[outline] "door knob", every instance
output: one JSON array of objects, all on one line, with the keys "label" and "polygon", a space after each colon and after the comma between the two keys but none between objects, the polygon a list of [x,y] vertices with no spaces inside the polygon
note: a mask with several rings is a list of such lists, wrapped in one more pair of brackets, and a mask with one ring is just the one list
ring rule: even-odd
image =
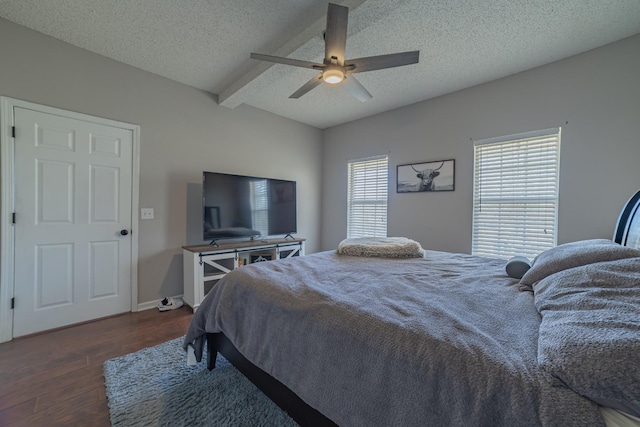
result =
[{"label": "door knob", "polygon": [[128,231],[125,229],[124,229],[120,231],[120,234],[124,236],[128,235]]}]

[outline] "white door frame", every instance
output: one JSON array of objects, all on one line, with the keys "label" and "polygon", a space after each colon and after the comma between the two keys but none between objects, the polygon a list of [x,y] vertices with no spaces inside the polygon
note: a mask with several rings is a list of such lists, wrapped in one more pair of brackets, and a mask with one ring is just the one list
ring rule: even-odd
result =
[{"label": "white door frame", "polygon": [[13,337],[13,310],[10,305],[14,294],[14,267],[15,233],[13,223],[13,215],[15,207],[15,179],[14,175],[15,155],[14,139],[12,135],[12,128],[14,124],[14,107],[18,107],[89,122],[131,130],[133,135],[131,213],[131,311],[138,311],[138,226],[139,188],[139,164],[140,130],[139,126],[46,106],[6,97],[0,97],[0,252],[0,343],[10,341]]}]

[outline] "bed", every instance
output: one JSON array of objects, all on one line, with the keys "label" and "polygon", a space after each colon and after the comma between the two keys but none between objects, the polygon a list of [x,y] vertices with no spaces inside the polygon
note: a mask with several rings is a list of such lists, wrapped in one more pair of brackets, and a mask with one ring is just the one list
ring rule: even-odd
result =
[{"label": "bed", "polygon": [[388,258],[340,255],[334,251],[247,266],[230,273],[210,291],[195,314],[184,341],[184,350],[193,349],[198,360],[206,354],[213,370],[216,353],[221,353],[302,426],[441,425],[516,426],[640,426],[640,252],[636,249],[640,217],[636,217],[640,194],[631,197],[620,216],[613,240],[597,239],[561,245],[540,255],[520,280],[505,274],[505,261],[428,250],[420,258]]}]

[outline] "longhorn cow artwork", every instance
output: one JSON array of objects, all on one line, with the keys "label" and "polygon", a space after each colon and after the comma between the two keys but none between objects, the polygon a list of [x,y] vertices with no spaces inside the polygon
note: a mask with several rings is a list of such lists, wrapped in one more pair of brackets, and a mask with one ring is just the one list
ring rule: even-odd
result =
[{"label": "longhorn cow artwork", "polygon": [[450,160],[442,160],[430,162],[416,163],[404,165],[397,166],[397,193],[415,192],[454,191],[454,184],[455,160]]}]

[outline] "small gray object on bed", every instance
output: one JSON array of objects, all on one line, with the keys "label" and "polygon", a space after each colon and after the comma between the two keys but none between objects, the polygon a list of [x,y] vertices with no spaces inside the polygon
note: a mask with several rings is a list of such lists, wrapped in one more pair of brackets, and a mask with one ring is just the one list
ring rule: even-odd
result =
[{"label": "small gray object on bed", "polygon": [[505,267],[506,272],[508,276],[512,278],[521,279],[524,275],[531,267],[529,260],[523,256],[513,256],[507,263]]}]

